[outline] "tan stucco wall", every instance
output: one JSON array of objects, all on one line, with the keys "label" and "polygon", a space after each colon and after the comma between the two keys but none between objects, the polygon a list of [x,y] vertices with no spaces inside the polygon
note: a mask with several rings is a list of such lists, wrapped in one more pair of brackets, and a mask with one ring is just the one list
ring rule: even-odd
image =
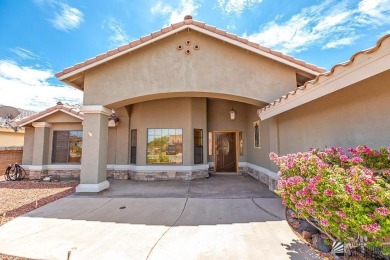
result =
[{"label": "tan stucco wall", "polygon": [[[34,149],[38,149],[37,151],[43,149],[43,158],[44,165],[51,164],[53,140],[53,131],[69,131],[76,130],[83,131],[82,121],[79,119],[62,112],[57,112],[48,116],[38,119],[37,122],[45,122],[51,124],[51,127],[45,129],[47,137],[47,139],[44,145],[40,143],[43,141],[38,139],[37,147],[34,148],[35,128],[30,125],[25,128],[25,133],[23,155],[23,164],[28,165],[33,164],[33,159]],[[43,145],[45,148],[38,148]],[[35,165],[40,165],[37,161]]]},{"label": "tan stucco wall", "polygon": [[[194,129],[202,129],[203,131],[203,163],[207,163],[207,102],[206,98],[192,98],[191,101],[191,111],[192,131],[191,146],[193,150],[194,144],[194,139],[193,137],[194,133]],[[194,164],[194,154],[193,154],[191,158],[192,158],[192,164]],[[194,153],[194,149],[193,152]]]},{"label": "tan stucco wall", "polygon": [[23,157],[22,164],[27,165],[31,165],[32,163],[32,158],[34,142],[34,131],[35,131],[34,127],[25,127],[24,142],[23,153]]},{"label": "tan stucco wall", "polygon": [[259,120],[257,113],[258,108],[253,106],[249,106],[247,113],[247,122],[246,126],[247,128],[247,138],[246,142],[247,150],[246,148],[247,154],[247,162],[267,168],[270,168],[269,156],[270,148],[270,128],[269,121],[260,122],[260,148],[254,148],[254,129],[253,122]]},{"label": "tan stucco wall", "polygon": [[[129,159],[130,151],[129,153],[130,145],[130,117],[130,107],[123,107],[115,109],[116,115],[119,119],[119,125],[111,132],[116,132],[117,139],[115,136],[115,143],[110,143],[110,139],[108,144],[109,150],[115,144],[115,163],[120,165],[124,165],[129,163]],[[112,134],[111,135],[109,131],[109,139]],[[107,155],[110,156],[112,155]]]},{"label": "tan stucco wall", "polygon": [[65,122],[70,123],[74,122],[73,123],[81,122],[81,120],[65,113],[61,111],[58,111],[54,113],[43,118],[42,118],[38,120],[42,122],[55,123],[63,123]]},{"label": "tan stucco wall", "polygon": [[390,118],[387,113],[390,109],[390,90],[389,86],[390,78],[390,70],[378,75],[301,106],[286,112],[277,116],[279,128],[279,140],[280,154],[284,154],[301,151],[306,151],[310,148],[322,148],[334,146],[341,146],[345,148],[361,145],[366,145],[377,148],[390,145]]},{"label": "tan stucco wall", "polygon": [[[115,164],[116,162],[116,154],[117,136],[117,129],[115,128],[109,128],[108,131],[108,144],[107,159],[107,163],[110,164]],[[125,145],[127,144],[122,144]],[[120,136],[119,138],[121,138]]]},{"label": "tan stucco wall", "polygon": [[[243,135],[244,143],[247,138],[246,123],[248,105],[243,103],[236,102],[217,99],[209,99],[207,104],[208,108],[208,131],[214,132],[215,131],[242,131]],[[236,112],[236,118],[234,121],[230,120],[229,111],[233,108]],[[246,150],[247,146],[244,144],[244,156],[239,156],[239,161],[246,161]],[[208,157],[208,161],[213,163],[214,159],[214,155]]]},{"label": "tan stucco wall", "polygon": [[[193,165],[193,129],[196,128],[203,129],[204,133],[207,131],[206,126],[206,100],[203,98],[176,98],[174,99],[164,99],[140,103],[132,105],[130,121],[131,129],[137,129],[137,165],[146,165],[147,128],[183,128],[183,165]],[[204,152],[205,154],[208,148],[204,147]]]},{"label": "tan stucco wall", "polygon": [[[183,95],[192,96],[197,96],[201,95],[210,97],[214,94],[223,93],[256,101],[256,105],[261,101],[270,102],[296,87],[296,78],[295,69],[213,38],[193,31],[184,31],[164,39],[155,44],[144,47],[104,64],[98,66],[86,72],[84,90],[84,105],[91,105],[100,104],[110,108],[114,108],[149,99],[145,96],[160,94],[191,92]],[[185,40],[189,40],[193,43],[190,47],[191,55],[184,54],[186,48]],[[182,45],[185,50],[177,51],[177,45]],[[196,51],[192,48],[197,43],[201,48]]]},{"label": "tan stucco wall", "polygon": [[[257,113],[259,107],[243,103],[217,99],[208,99],[208,131],[243,131],[244,151],[244,155],[239,157],[239,162],[247,162],[268,168],[270,167],[268,157],[270,149],[270,145],[269,136],[270,132],[268,123],[264,122],[260,124],[261,129],[260,132],[261,148],[254,148],[254,135],[253,122],[259,120]],[[230,119],[229,112],[232,107],[236,112],[236,120],[232,121]],[[208,161],[210,162],[214,161],[214,156],[208,156]]]},{"label": "tan stucco wall", "polygon": [[84,116],[83,127],[84,125],[83,134],[83,151],[89,151],[82,154],[81,170],[80,181],[81,184],[97,184],[102,182],[106,180],[108,140],[108,116],[99,112],[95,113],[86,113]]},{"label": "tan stucco wall", "polygon": [[34,133],[34,143],[32,157],[32,165],[47,165],[49,161],[49,144],[50,128],[48,127],[36,127]]},{"label": "tan stucco wall", "polygon": [[5,128],[7,129],[0,129],[0,147],[17,146],[23,146],[24,142],[24,131],[16,132],[12,129],[11,129]]}]

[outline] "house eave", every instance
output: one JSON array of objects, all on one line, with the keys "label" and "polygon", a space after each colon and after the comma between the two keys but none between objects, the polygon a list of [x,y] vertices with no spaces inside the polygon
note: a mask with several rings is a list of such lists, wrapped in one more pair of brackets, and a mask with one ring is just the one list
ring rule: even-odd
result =
[{"label": "house eave", "polygon": [[[199,27],[193,24],[187,24],[177,28],[141,43],[133,47],[128,47],[128,49],[123,50],[119,50],[121,47],[118,48],[118,53],[106,57],[99,60],[99,56],[103,56],[106,54],[103,54],[96,57],[97,60],[93,62],[91,58],[91,63],[58,76],[59,80],[71,85],[83,91],[83,88],[74,83],[68,79],[75,76],[92,68],[105,63],[139,49],[143,47],[182,31],[190,29],[220,40],[252,52],[262,56],[276,61],[299,70],[307,73],[311,75],[316,76],[320,74],[320,72],[313,70],[309,68],[273,54],[254,47],[250,45],[217,33]],[[123,46],[124,49],[130,44]]]},{"label": "house eave", "polygon": [[[349,62],[335,65],[330,72],[319,75],[316,79],[308,82],[303,86],[293,91],[273,102],[265,107],[258,110],[258,114],[261,120],[265,120],[302,105],[342,89],[386,71],[390,70],[390,36],[389,34],[378,41],[378,44],[374,48],[354,54]],[[385,39],[389,39],[386,43],[385,44]],[[381,49],[381,45],[385,45]]]}]

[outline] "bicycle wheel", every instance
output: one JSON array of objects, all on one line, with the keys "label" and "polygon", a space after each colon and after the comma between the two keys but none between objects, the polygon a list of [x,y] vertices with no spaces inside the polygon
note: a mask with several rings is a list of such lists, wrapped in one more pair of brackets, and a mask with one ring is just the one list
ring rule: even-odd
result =
[{"label": "bicycle wheel", "polygon": [[15,168],[17,169],[17,180],[23,180],[26,174],[25,170],[18,164],[15,164]]},{"label": "bicycle wheel", "polygon": [[9,173],[11,169],[11,165],[9,165],[6,170],[4,176],[4,177],[6,181],[10,181]]},{"label": "bicycle wheel", "polygon": [[18,176],[17,169],[14,163],[12,166],[11,164],[8,174],[9,180],[14,181],[16,181]]}]

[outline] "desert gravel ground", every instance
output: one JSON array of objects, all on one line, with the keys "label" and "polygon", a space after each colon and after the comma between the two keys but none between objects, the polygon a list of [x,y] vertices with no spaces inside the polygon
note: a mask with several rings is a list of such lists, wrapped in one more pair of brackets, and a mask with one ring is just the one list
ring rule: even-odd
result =
[{"label": "desert gravel ground", "polygon": [[[54,201],[74,193],[78,183],[74,181],[62,182],[47,182],[25,181],[1,181],[5,179],[0,175],[0,226],[13,219],[16,217]],[[5,260],[25,260],[25,258],[15,257],[3,255],[0,252],[0,259]]]}]

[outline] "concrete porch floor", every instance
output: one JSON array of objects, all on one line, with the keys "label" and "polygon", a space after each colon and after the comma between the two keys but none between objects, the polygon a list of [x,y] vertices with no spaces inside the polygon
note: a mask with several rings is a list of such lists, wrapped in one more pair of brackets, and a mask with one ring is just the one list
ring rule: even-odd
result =
[{"label": "concrete porch floor", "polygon": [[279,198],[264,185],[246,174],[241,176],[213,176],[208,179],[189,181],[140,182],[123,180],[119,181],[111,180],[109,189],[98,194],[75,194],[47,205],[15,219],[0,228],[0,244],[0,253],[39,259],[67,259],[68,252],[71,259],[320,259],[295,236],[284,219],[284,209]]}]

